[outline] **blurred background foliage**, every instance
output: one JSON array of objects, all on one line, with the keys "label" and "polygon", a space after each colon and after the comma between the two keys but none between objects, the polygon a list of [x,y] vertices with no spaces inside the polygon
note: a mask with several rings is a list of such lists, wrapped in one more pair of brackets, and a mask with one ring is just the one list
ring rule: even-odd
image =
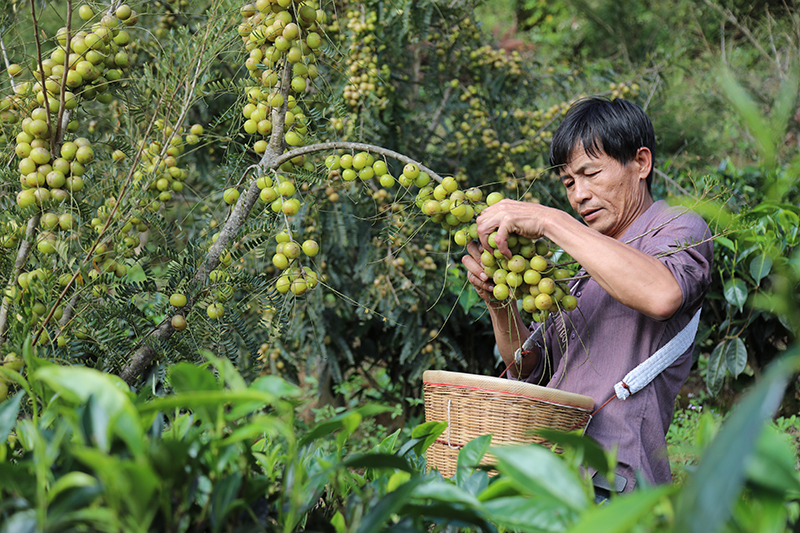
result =
[{"label": "blurred background foliage", "polygon": [[[776,1],[670,2],[586,0],[457,2],[419,1],[322,2],[327,17],[318,81],[304,99],[311,141],[361,141],[395,150],[469,186],[568,209],[559,184],[547,167],[547,141],[572,100],[589,93],[631,99],[648,110],[658,135],[656,197],[678,202],[688,197],[724,204],[734,217],[708,220],[721,237],[715,247],[715,280],[703,313],[696,369],[685,393],[727,407],[792,340],[791,310],[756,307],[753,299],[772,286],[775,269],[791,262],[798,240],[797,184],[792,184],[780,205],[753,210],[764,198],[764,176],[785,173],[798,151],[798,121],[791,115],[773,166],[765,167],[754,138],[721,89],[719,65],[725,65],[768,117],[797,55],[798,17],[792,5]],[[418,418],[421,373],[432,368],[499,375],[490,324],[459,267],[462,252],[443,229],[420,214],[409,191],[335,179],[322,164],[325,154],[309,157],[312,167],[294,175],[306,207],[290,221],[295,233],[320,241],[321,252],[313,261],[323,283],[302,297],[278,296],[270,286],[277,274],[270,261],[280,220],[260,203],[231,247],[229,310],[221,320],[208,320],[204,304],[187,315],[188,329],[157,346],[161,358],[140,381],[168,387],[166,369],[170,363],[195,360],[201,347],[229,357],[249,379],[268,372],[318,387],[321,404],[339,405],[367,395],[402,407],[403,416]],[[184,287],[228,212],[221,196],[259,159],[242,127],[248,77],[245,51],[236,33],[240,5],[234,2],[174,1],[132,4],[139,13],[128,74],[114,88],[111,104],[83,103],[80,109],[81,134],[100,147],[78,215],[85,225],[119,188],[128,168],[109,159],[116,148],[131,155],[155,113],[169,125],[179,110],[156,106],[156,100],[192,74],[193,58],[208,58],[182,125],[201,124],[205,130],[199,143],[180,155],[180,166],[189,173],[185,189],[146,221],[151,227],[123,277],[104,274],[76,293],[76,314],[65,329],[67,344],[47,343],[48,357],[117,372],[151,328],[169,316],[168,295]],[[3,7],[3,40],[11,61],[30,67],[35,54],[29,5],[7,1]],[[17,352],[39,317],[33,310],[37,301],[50,305],[60,291],[56,276],[48,276],[37,293],[28,290],[15,306],[5,352]],[[28,215],[12,202],[18,186],[13,150],[14,125],[2,124],[6,142],[1,188],[4,227],[18,233]],[[48,3],[39,22],[46,50],[65,19],[65,5]],[[34,253],[27,267],[61,272],[71,266],[69,255],[54,261]],[[8,284],[16,247],[2,251],[3,283]],[[798,383],[787,389],[786,413],[797,409]],[[210,285],[201,289],[205,305],[218,296]],[[391,174],[398,175],[403,165],[388,159]],[[213,42],[205,36],[210,24],[215,29]],[[104,285],[99,296],[88,288]],[[133,210],[139,190],[127,204]]]}]

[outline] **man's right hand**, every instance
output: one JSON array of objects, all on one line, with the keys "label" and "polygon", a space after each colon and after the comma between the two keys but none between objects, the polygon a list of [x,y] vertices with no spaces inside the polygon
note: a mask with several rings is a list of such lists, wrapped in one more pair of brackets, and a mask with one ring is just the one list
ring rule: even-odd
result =
[{"label": "man's right hand", "polygon": [[462,257],[462,263],[467,270],[467,278],[479,295],[490,307],[499,303],[493,297],[493,292],[494,285],[485,273],[481,259],[482,247],[478,241],[472,241],[467,244],[467,250],[468,254]]}]

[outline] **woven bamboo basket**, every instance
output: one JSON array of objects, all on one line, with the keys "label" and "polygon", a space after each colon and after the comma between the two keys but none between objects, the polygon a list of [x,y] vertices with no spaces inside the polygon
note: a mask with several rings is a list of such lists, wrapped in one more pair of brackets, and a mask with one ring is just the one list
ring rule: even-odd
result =
[{"label": "woven bamboo basket", "polygon": [[[533,429],[548,428],[566,431],[586,428],[595,402],[590,397],[503,378],[444,371],[427,371],[423,373],[425,413],[426,421],[448,422],[448,427],[427,452],[428,469],[437,469],[445,478],[455,475],[458,454],[461,448],[472,439],[482,435],[492,434],[492,446],[518,444],[545,443],[545,439],[533,434]],[[491,457],[485,457],[482,464],[491,464]]]}]

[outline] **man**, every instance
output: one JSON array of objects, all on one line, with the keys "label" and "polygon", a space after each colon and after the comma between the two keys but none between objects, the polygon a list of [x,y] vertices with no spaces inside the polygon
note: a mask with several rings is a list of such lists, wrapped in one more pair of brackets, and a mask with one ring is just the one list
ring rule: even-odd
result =
[{"label": "man", "polygon": [[[554,135],[550,151],[551,165],[559,174],[572,207],[585,224],[563,211],[533,203],[505,200],[485,209],[477,219],[480,243],[471,242],[462,261],[468,271],[468,278],[489,307],[498,349],[509,368],[509,377],[590,396],[598,406],[614,395],[614,385],[683,330],[698,311],[709,284],[713,252],[708,227],[698,215],[653,200],[650,193],[655,137],[649,117],[636,105],[626,101],[590,98],[575,103]],[[665,435],[672,418],[675,399],[690,370],[693,346],[688,346],[674,362],[645,387],[625,400],[613,399],[593,417],[586,432],[607,449],[618,448],[618,477],[609,484],[597,478],[594,485],[626,492],[635,488],[637,471],[650,483],[670,483],[671,477],[666,451]],[[480,259],[481,248],[489,250],[488,237],[494,230],[497,248],[510,258],[507,238],[511,233],[533,239],[547,237],[578,262],[589,277],[571,283],[571,291],[578,299],[577,310],[553,315],[543,326],[525,324],[515,305],[493,300],[491,279],[484,274]],[[514,363],[514,354],[532,333],[531,339],[519,364]]]}]

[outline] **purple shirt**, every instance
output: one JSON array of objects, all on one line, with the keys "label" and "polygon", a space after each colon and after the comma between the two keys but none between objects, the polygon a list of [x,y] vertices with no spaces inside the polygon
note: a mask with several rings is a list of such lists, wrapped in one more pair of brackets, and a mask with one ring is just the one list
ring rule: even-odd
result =
[{"label": "purple shirt", "polygon": [[[597,408],[614,394],[614,384],[623,379],[626,374],[664,345],[686,326],[700,306],[710,282],[713,247],[710,241],[660,258],[673,274],[682,291],[683,297],[679,310],[666,322],[652,319],[617,302],[591,278],[573,281],[571,291],[578,299],[578,308],[571,312],[550,317],[545,328],[535,328],[534,335],[541,335],[541,330],[546,329],[543,347],[549,357],[541,357],[539,364],[526,381],[592,397]],[[618,446],[618,473],[627,478],[626,492],[633,489],[637,469],[652,483],[671,483],[671,475],[666,449],[665,435],[672,419],[675,399],[691,368],[693,345],[649,384],[626,400],[613,399],[593,417],[585,432],[607,449]],[[701,217],[682,208],[674,208],[659,200],[636,220],[620,240],[645,253],[655,255],[691,243],[699,243],[712,235]]]}]

